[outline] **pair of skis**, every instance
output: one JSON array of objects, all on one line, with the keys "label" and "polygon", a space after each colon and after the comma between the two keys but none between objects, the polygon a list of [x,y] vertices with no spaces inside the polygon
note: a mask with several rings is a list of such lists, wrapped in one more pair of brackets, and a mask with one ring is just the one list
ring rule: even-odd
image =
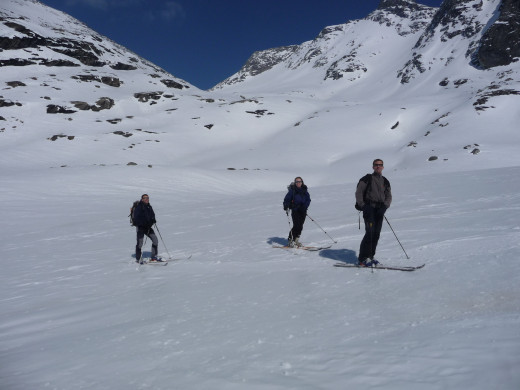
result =
[{"label": "pair of skis", "polygon": [[286,249],[298,249],[310,251],[317,251],[331,248],[332,245],[320,247],[312,246],[299,246],[301,247],[296,246],[292,247],[287,245],[274,245],[271,247],[275,248]]},{"label": "pair of skis", "polygon": [[378,269],[390,270],[405,271],[411,272],[422,268],[426,265],[424,264],[423,264],[419,266],[387,266],[380,264],[379,264],[375,266],[360,266],[355,264],[339,262],[334,264],[335,268],[336,267],[355,268],[371,270]]},{"label": "pair of skis", "polygon": [[[339,262],[334,264],[335,267],[352,268],[369,269],[373,270],[375,269],[388,270],[405,271],[409,272],[417,270],[423,268],[425,264],[418,266],[388,266],[380,264],[375,266],[367,267],[349,263]],[[297,249],[311,251],[318,251],[331,248],[332,245],[320,247],[312,246],[291,247],[287,245],[273,245],[273,248],[277,248],[289,250],[290,249]]]},{"label": "pair of skis", "polygon": [[157,261],[150,261],[149,259],[145,259],[141,262],[137,262],[138,265],[147,265],[164,266],[168,265],[169,262],[172,262],[191,259],[192,255],[187,256],[179,258],[173,258],[167,259],[165,260],[161,259]]}]

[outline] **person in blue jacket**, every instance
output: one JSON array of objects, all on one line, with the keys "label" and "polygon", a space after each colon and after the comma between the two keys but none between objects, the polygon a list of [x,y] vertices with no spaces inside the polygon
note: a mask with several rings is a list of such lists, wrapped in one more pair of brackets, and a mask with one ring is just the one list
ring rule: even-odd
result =
[{"label": "person in blue jacket", "polygon": [[142,248],[145,235],[150,238],[152,242],[151,257],[150,261],[158,261],[157,257],[158,249],[158,240],[152,227],[156,223],[155,214],[153,209],[149,202],[149,197],[147,194],[143,194],[140,201],[133,211],[133,222],[136,227],[137,236],[136,253],[136,261],[141,263],[141,248]]},{"label": "person in blue jacket", "polygon": [[288,214],[290,208],[293,224],[293,226],[289,233],[288,239],[290,247],[298,246],[298,247],[302,246],[299,240],[307,214],[307,210],[311,202],[310,194],[309,194],[308,189],[301,177],[296,177],[293,182],[288,187],[288,191],[283,202],[283,209]]}]

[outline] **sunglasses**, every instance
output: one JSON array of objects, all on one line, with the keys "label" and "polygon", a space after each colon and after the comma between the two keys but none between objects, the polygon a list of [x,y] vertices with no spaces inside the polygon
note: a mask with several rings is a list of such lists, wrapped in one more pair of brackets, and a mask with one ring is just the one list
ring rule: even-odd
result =
[{"label": "sunglasses", "polygon": [[302,183],[302,181],[301,180],[297,180],[297,181],[294,182],[296,183]]},{"label": "sunglasses", "polygon": [[372,166],[377,167],[381,166],[382,168],[383,164],[375,164]]}]

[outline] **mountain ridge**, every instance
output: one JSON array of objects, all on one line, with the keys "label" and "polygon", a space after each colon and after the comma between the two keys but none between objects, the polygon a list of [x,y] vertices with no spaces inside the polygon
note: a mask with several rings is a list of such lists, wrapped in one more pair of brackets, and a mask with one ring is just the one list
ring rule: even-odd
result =
[{"label": "mountain ridge", "polygon": [[[491,27],[514,14],[514,2],[445,1],[438,10],[410,0],[384,1],[365,18],[323,28],[316,38],[301,44],[254,53],[242,70],[210,91],[202,91],[166,72],[90,29],[75,19],[35,1],[10,0],[0,7],[0,62],[5,86],[0,96],[0,135],[3,139],[2,163],[8,166],[35,166],[26,156],[34,154],[39,166],[68,167],[88,165],[177,166],[225,171],[229,169],[290,170],[299,165],[286,155],[298,150],[309,154],[309,172],[327,182],[348,166],[357,166],[361,151],[392,157],[398,170],[444,169],[457,170],[476,166],[491,167],[516,163],[496,154],[494,146],[497,139],[514,145],[519,141],[514,128],[519,116],[511,107],[517,105],[520,87],[519,64],[513,55],[510,64],[484,69],[470,63],[491,46],[503,49],[499,44],[480,45],[481,36],[491,37]],[[485,129],[496,127],[496,123],[502,124],[498,138]],[[261,158],[273,150],[280,150],[274,159]],[[466,154],[478,149],[481,153],[470,161]],[[91,150],[102,151],[103,161]],[[433,161],[446,162],[443,167],[433,165]]]}]

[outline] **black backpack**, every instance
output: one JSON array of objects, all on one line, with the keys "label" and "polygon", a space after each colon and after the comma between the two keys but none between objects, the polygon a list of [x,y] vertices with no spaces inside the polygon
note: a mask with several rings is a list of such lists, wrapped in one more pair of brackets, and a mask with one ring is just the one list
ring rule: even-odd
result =
[{"label": "black backpack", "polygon": [[135,226],[134,221],[134,211],[136,207],[139,203],[140,201],[138,200],[136,201],[134,201],[132,207],[130,208],[130,212],[129,216],[130,220],[130,224],[131,226]]},{"label": "black backpack", "polygon": [[[361,178],[358,183],[358,186],[361,181],[368,184],[367,185],[363,194],[363,199],[365,199],[367,194],[371,187],[372,179],[372,174],[367,174]],[[385,190],[389,188],[390,184],[388,180],[384,177],[383,176],[384,182]],[[355,209],[359,211],[363,211],[362,210],[358,205],[356,201],[355,204]]]}]

